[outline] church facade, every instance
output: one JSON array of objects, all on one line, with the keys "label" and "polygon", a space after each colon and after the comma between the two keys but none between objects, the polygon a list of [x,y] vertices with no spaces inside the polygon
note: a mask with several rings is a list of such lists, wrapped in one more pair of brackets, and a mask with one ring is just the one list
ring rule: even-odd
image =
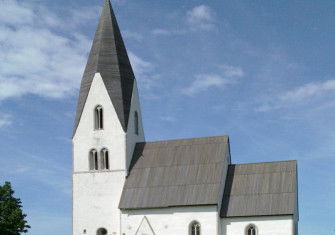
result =
[{"label": "church facade", "polygon": [[247,235],[297,235],[298,220],[297,165],[296,161],[290,161],[244,164],[233,164],[230,153],[229,137],[225,136],[146,142],[142,122],[142,116],[136,80],[128,56],[110,1],[105,0],[104,6],[83,77],[81,84],[73,135],[73,235],[87,234],[92,235]]}]

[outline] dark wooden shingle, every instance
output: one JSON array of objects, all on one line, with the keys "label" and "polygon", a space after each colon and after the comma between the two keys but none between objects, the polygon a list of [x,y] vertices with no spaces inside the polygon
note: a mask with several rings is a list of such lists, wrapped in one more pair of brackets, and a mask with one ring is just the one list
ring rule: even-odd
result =
[{"label": "dark wooden shingle", "polygon": [[282,162],[259,163],[247,164],[229,165],[222,205],[221,212],[221,217],[261,216],[270,215],[293,215],[295,212],[297,200],[297,170],[296,161],[286,161]]},{"label": "dark wooden shingle", "polygon": [[82,80],[80,89],[76,115],[74,126],[73,135],[74,135],[78,126],[95,73],[100,73],[114,107],[124,131],[127,130],[134,80],[135,78],[119,28],[112,8],[109,0],[105,0],[105,3],[89,56]]},{"label": "dark wooden shingle", "polygon": [[219,197],[220,191],[225,183],[221,181],[224,173],[224,164],[227,164],[226,158],[228,149],[228,136],[222,136],[220,137],[212,137],[164,141],[143,143],[137,144],[131,166],[129,175],[126,180],[119,206],[122,209],[156,208],[161,207],[180,206],[203,205],[214,205],[221,201]]}]

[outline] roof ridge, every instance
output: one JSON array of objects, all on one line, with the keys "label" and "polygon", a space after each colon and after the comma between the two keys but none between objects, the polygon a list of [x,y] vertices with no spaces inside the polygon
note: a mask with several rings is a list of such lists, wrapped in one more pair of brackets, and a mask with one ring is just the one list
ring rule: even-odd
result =
[{"label": "roof ridge", "polygon": [[224,192],[223,196],[230,196],[228,195],[235,196],[243,196],[258,195],[262,195],[277,194],[290,194],[295,193],[295,191],[291,191],[289,192],[285,192],[269,193],[257,193],[241,194],[225,194]]},{"label": "roof ridge", "polygon": [[133,168],[133,170],[139,169],[156,168],[167,168],[177,166],[196,166],[213,165],[217,165],[219,163],[223,163],[225,162],[223,158],[223,161],[220,161],[211,163],[193,164],[181,164],[165,165],[160,166],[148,167],[141,167]]},{"label": "roof ridge", "polygon": [[284,170],[282,171],[274,171],[264,172],[248,173],[241,173],[241,174],[234,172],[228,172],[227,176],[228,175],[240,175],[238,176],[247,175],[262,175],[267,174],[282,173],[296,173],[296,171],[294,170]]},{"label": "roof ridge", "polygon": [[[173,146],[161,146],[158,148],[162,149],[169,148],[173,148],[185,146],[205,145],[215,145],[219,143],[215,143],[211,142],[210,143],[206,143],[190,144],[180,144]],[[221,143],[229,143],[227,142],[218,142]],[[150,147],[154,148],[151,146],[146,148],[150,149]]]},{"label": "roof ridge", "polygon": [[278,163],[289,162],[293,162],[297,163],[297,160],[283,160],[281,161],[274,161],[262,162],[250,163],[246,163],[230,164],[229,166],[244,165],[250,165],[263,164]]},{"label": "roof ridge", "polygon": [[183,138],[171,139],[163,140],[149,141],[137,143],[139,144],[156,143],[166,142],[175,141],[190,140],[203,139],[218,138],[222,137],[220,138],[228,138],[229,140],[229,135],[222,135],[218,136],[211,136],[197,137]]},{"label": "roof ridge", "polygon": [[193,184],[185,184],[169,185],[158,185],[150,186],[136,187],[132,187],[130,188],[124,187],[124,189],[132,189],[149,188],[156,188],[171,187],[186,186],[203,185],[218,185],[222,183],[220,182],[216,183],[209,183]]}]

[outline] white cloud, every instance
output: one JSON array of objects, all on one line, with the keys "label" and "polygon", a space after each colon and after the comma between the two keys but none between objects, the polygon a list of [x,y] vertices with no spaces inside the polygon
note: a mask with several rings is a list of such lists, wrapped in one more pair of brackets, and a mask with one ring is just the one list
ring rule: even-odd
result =
[{"label": "white cloud", "polygon": [[193,29],[203,29],[207,30],[215,28],[214,27],[214,19],[213,12],[208,6],[204,5],[199,5],[190,10],[186,13],[186,20],[189,26]]},{"label": "white cloud", "polygon": [[128,52],[129,58],[133,69],[140,86],[141,86],[145,89],[149,89],[156,85],[157,80],[159,79],[159,75],[154,73],[154,65],[150,62],[147,61],[143,59],[131,52]]},{"label": "white cloud", "polygon": [[228,78],[233,77],[242,77],[244,76],[244,72],[242,68],[240,67],[239,67],[228,65],[224,64],[226,65],[219,66],[222,68],[224,76]]},{"label": "white cloud", "polygon": [[83,34],[77,32],[66,35],[60,33],[52,27],[66,27],[66,24],[60,23],[64,20],[39,6],[26,4],[13,0],[0,0],[2,7],[0,14],[0,47],[2,54],[0,58],[0,100],[18,97],[29,94],[50,98],[63,98],[74,94],[79,85],[86,59],[86,53],[89,48],[90,42]]},{"label": "white cloud", "polygon": [[8,114],[3,114],[1,115],[0,116],[0,128],[11,125],[12,123],[12,116]]},{"label": "white cloud", "polygon": [[184,89],[183,88],[183,93],[187,95],[193,95],[201,91],[204,91],[212,87],[221,87],[230,83],[231,83],[231,81],[219,75],[213,74],[201,74],[196,76],[196,80],[188,87]]},{"label": "white cloud", "polygon": [[186,33],[191,31],[202,30],[210,30],[215,28],[215,24],[214,13],[212,9],[205,5],[199,5],[186,12],[186,14],[185,21],[186,25],[179,26],[180,28],[176,30],[177,29],[156,28],[152,30],[151,29],[151,34],[155,36],[163,36],[182,35]]},{"label": "white cloud", "polygon": [[140,75],[143,74],[147,73],[147,72],[152,70],[153,68],[153,64],[149,62],[144,60],[138,56],[131,52],[128,52],[129,56],[132,66],[136,73]]},{"label": "white cloud", "polygon": [[101,11],[101,7],[99,6],[91,7],[93,6],[87,6],[79,8],[71,9],[71,18],[70,20],[71,24],[76,25],[81,25],[85,24],[89,21],[92,21],[97,22],[97,20],[99,16]]},{"label": "white cloud", "polygon": [[[42,25],[52,27],[64,26],[63,19],[59,17],[47,8],[40,4],[38,5],[32,1],[27,1],[23,2],[16,0],[0,0],[0,5],[2,10],[0,13],[1,24],[8,25],[13,27],[22,26],[28,26],[33,24],[37,27]],[[73,23],[72,20],[68,22]],[[70,24],[68,23],[65,25],[67,26]]]},{"label": "white cloud", "polygon": [[[311,100],[317,101],[317,99],[333,94],[335,90],[335,80],[328,80],[323,82],[314,82],[306,84],[296,88],[289,91],[284,92],[275,97],[275,99],[271,100],[269,103],[261,105],[257,110],[262,112],[280,108],[288,107],[294,105],[306,104]],[[322,106],[333,106],[333,102],[324,104]]]},{"label": "white cloud", "polygon": [[151,33],[156,36],[166,36],[177,35],[181,35],[186,33],[186,30],[173,30],[158,28],[157,28],[153,30],[152,29]]},{"label": "white cloud", "polygon": [[305,100],[310,98],[314,98],[318,96],[327,94],[329,92],[334,92],[335,90],[335,80],[329,80],[324,82],[310,83],[306,84],[291,91],[289,91],[279,96],[280,101],[285,102],[296,102],[305,101]]},{"label": "white cloud", "polygon": [[18,25],[25,24],[29,24],[33,23],[34,15],[34,14],[33,10],[23,6],[18,5],[16,1],[8,0],[1,0],[0,3],[2,10],[0,11],[0,15],[1,23],[3,24]]},{"label": "white cloud", "polygon": [[202,74],[196,75],[196,78],[194,82],[188,87],[183,89],[182,92],[183,93],[191,96],[199,92],[208,90],[210,88],[214,87],[221,88],[219,87],[224,87],[227,85],[232,84],[236,82],[236,78],[243,77],[244,75],[242,68],[229,65],[223,65],[221,66],[222,70],[222,74]]},{"label": "white cloud", "polygon": [[143,39],[142,33],[141,35],[140,33],[126,30],[124,31],[122,31],[122,33],[123,37],[128,39],[132,39],[136,41],[141,42]]},{"label": "white cloud", "polygon": [[[0,101],[7,99],[20,97],[26,95],[37,95],[41,97],[57,99],[64,98],[74,95],[79,87],[79,85],[87,58],[87,53],[90,48],[91,41],[79,30],[80,25],[89,22],[98,16],[99,7],[88,10],[84,8],[79,10],[69,10],[67,15],[61,17],[56,15],[39,5],[31,3],[24,3],[14,0],[0,0],[1,9],[0,14],[0,49],[2,54],[0,58]],[[154,69],[153,64],[130,52],[129,55],[135,72],[138,77],[142,87],[148,89],[154,86],[155,82],[158,78],[158,75],[153,73]],[[143,36],[137,33],[126,31],[125,36],[140,41]]]}]

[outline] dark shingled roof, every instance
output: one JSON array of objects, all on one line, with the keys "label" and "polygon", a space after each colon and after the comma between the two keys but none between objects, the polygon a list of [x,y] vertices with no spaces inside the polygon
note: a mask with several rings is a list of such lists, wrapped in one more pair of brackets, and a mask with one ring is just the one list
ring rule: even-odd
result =
[{"label": "dark shingled roof", "polygon": [[102,13],[89,56],[82,80],[80,89],[73,135],[74,135],[78,126],[84,107],[91,85],[95,73],[100,73],[101,75],[122,126],[125,131],[127,130],[128,121],[130,109],[133,86],[135,78],[117,22],[109,0],[105,0],[105,2]]},{"label": "dark shingled roof", "polygon": [[297,166],[296,161],[286,161],[284,162],[278,162],[262,163],[248,164],[230,165],[229,167],[223,199],[221,211],[221,217],[261,216],[270,215],[293,215],[297,206]]},{"label": "dark shingled roof", "polygon": [[222,177],[224,173],[226,158],[229,154],[229,143],[227,135],[221,137],[213,137],[175,140],[155,142],[150,142],[137,144],[131,166],[129,175],[126,180],[119,206],[120,209],[156,208],[175,206],[206,205],[211,205],[218,204],[222,199],[218,197],[226,182],[222,182]]}]

